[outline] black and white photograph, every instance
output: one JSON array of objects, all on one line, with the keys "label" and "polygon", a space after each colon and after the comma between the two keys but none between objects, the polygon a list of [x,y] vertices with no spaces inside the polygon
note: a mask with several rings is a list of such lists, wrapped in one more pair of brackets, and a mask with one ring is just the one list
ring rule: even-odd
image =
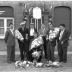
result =
[{"label": "black and white photograph", "polygon": [[0,0],[0,72],[72,72],[72,0]]}]

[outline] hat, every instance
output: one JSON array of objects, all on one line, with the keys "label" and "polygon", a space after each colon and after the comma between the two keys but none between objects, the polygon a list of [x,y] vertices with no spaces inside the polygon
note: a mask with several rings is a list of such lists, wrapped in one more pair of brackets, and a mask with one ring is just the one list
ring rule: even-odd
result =
[{"label": "hat", "polygon": [[61,24],[59,25],[65,27],[65,24]]},{"label": "hat", "polygon": [[21,25],[25,25],[26,23],[26,21],[24,21],[19,24]]}]

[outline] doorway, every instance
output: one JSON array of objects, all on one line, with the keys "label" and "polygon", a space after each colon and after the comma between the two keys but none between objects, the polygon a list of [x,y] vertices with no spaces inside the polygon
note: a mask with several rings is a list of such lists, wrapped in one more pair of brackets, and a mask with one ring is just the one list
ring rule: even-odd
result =
[{"label": "doorway", "polygon": [[54,10],[54,24],[55,26],[59,26],[59,24],[65,24],[67,29],[71,32],[71,8],[66,6],[57,6],[59,7],[55,7]]}]

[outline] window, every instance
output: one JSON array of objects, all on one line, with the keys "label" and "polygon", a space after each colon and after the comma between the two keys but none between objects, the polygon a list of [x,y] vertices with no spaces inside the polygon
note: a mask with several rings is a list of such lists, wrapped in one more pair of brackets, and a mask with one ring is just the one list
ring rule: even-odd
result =
[{"label": "window", "polygon": [[41,27],[42,22],[41,21],[43,20],[39,19],[38,20],[38,25],[37,29],[38,27],[38,31]]},{"label": "window", "polygon": [[31,18],[31,23],[34,23],[35,25],[35,19],[33,18]]},{"label": "window", "polygon": [[33,23],[35,28],[36,28],[36,24],[34,23],[36,23],[34,18],[31,18],[31,23],[29,24]]},{"label": "window", "polygon": [[0,6],[0,39],[4,39],[5,35],[5,33],[9,28],[9,24],[11,21],[14,25],[14,9],[10,6]]},{"label": "window", "polygon": [[9,24],[12,23],[14,24],[14,18],[0,18],[0,39],[4,39],[5,35],[5,33],[9,28]]},{"label": "window", "polygon": [[41,24],[45,22],[43,22],[43,17],[42,15],[42,19],[39,19],[37,20],[32,17],[31,18],[31,22],[30,20],[31,23],[29,24],[34,23],[35,24],[35,28],[38,30],[40,27],[41,29]]},{"label": "window", "polygon": [[0,19],[0,36],[3,36],[4,34],[4,19]]}]

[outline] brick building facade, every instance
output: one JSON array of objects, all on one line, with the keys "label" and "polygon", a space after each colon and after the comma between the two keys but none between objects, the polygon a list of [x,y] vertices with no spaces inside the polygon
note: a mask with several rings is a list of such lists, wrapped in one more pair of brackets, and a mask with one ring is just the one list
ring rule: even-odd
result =
[{"label": "brick building facade", "polygon": [[[18,28],[20,23],[23,21],[25,9],[24,10],[25,3],[27,7],[27,11],[28,10],[32,7],[40,7],[42,11],[42,18],[39,22],[38,20],[39,24],[38,22],[39,25],[38,26],[40,29],[40,23],[43,23],[47,26],[48,25],[49,17],[52,16],[52,21],[54,26],[57,26],[61,23],[65,23],[68,30],[69,29],[72,35],[72,27],[71,29],[72,25],[72,2],[68,2],[64,1],[60,2],[62,1],[53,1],[55,2],[51,1],[50,2],[48,1],[11,1],[13,2],[9,1],[4,1],[6,2],[0,1],[0,12],[1,13],[5,12],[3,11],[5,10],[1,10],[2,8],[2,7],[6,9],[7,11],[6,16],[3,15],[3,16],[4,17],[0,16],[0,19],[3,19],[6,26],[8,23],[8,19],[10,19],[9,22],[13,22],[14,24],[15,29],[17,29]],[[4,50],[2,51],[6,50],[6,46],[4,42],[4,38],[0,38],[0,50]],[[27,22],[27,26],[29,29],[29,26],[32,21],[35,22],[35,20],[31,17],[30,19],[29,14],[27,14],[27,16],[29,19]],[[16,40],[16,50],[18,50],[18,45]],[[4,26],[6,27],[4,31],[9,27]],[[1,32],[4,30],[1,28],[2,31]],[[10,9],[11,12],[9,12]],[[1,16],[3,14],[0,14]],[[70,44],[71,46],[71,43]]]}]

